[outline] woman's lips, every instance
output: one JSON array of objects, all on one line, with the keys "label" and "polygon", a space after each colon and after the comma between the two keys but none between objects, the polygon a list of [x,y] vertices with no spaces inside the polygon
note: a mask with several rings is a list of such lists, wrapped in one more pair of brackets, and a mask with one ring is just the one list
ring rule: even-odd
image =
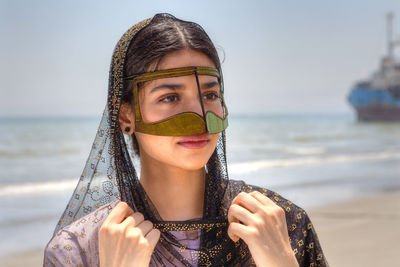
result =
[{"label": "woman's lips", "polygon": [[194,148],[201,148],[205,146],[206,146],[209,141],[207,134],[199,134],[201,135],[184,136],[179,142],[178,140],[178,144],[184,147],[193,149]]}]

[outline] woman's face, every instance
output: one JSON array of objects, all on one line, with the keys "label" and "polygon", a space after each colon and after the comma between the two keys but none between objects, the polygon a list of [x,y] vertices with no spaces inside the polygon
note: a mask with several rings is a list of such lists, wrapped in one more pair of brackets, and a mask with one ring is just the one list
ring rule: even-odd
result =
[{"label": "woman's face", "polygon": [[[205,165],[215,149],[219,134],[204,134],[193,136],[159,136],[135,132],[139,145],[141,158],[146,162],[152,163],[165,164],[183,169],[192,170],[200,169]],[[195,112],[202,116],[202,112],[196,80],[194,75],[187,76],[164,78],[146,82],[143,87],[139,89],[139,101],[142,118],[145,123],[157,122],[173,115],[183,112]],[[211,59],[204,54],[197,51],[188,49],[172,52],[163,57],[158,66],[159,70],[189,66],[195,66],[216,67]],[[210,110],[222,117],[222,109],[219,98],[220,90],[217,77],[212,76],[199,75],[199,81],[201,88],[201,96],[203,100],[205,111]]]}]

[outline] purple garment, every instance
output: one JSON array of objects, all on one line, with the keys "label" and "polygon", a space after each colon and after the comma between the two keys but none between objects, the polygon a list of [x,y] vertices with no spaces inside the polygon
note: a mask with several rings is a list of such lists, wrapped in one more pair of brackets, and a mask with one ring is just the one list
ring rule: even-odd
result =
[{"label": "purple garment", "polygon": [[[117,199],[110,203],[102,206],[93,212],[85,216],[57,232],[46,246],[44,260],[44,266],[99,266],[98,232],[101,226],[111,211],[121,200]],[[182,243],[192,248],[198,248],[200,241],[200,230],[196,230],[192,231],[177,231],[171,232],[179,240],[183,240]],[[193,257],[188,250],[182,252],[186,258],[190,259]],[[152,259],[149,266],[157,266]]]},{"label": "purple garment", "polygon": [[[44,266],[76,266],[85,267],[99,266],[98,233],[101,226],[111,211],[121,200],[117,199],[110,203],[102,206],[87,215],[64,227],[54,235],[45,248],[44,259]],[[255,190],[260,192],[268,197],[285,211],[287,227],[291,246],[294,253],[300,266],[309,266],[324,267],[328,265],[319,242],[318,237],[312,224],[310,219],[304,210],[275,192],[255,186],[245,184],[243,181],[235,181],[231,180],[229,189],[230,193],[227,194],[225,206],[226,214],[232,200],[238,193],[243,191],[248,193]],[[201,230],[195,230],[191,231],[181,231],[171,232],[176,236],[180,243],[187,242],[187,246],[196,249],[199,247]],[[191,255],[190,250],[186,249],[178,252],[187,259],[196,262],[195,258],[196,254]],[[171,263],[164,266],[177,266],[182,265],[174,258],[170,258]],[[251,256],[244,265],[240,266],[256,266]],[[152,258],[149,266],[159,266]],[[159,242],[157,245],[160,250],[165,251]],[[166,257],[170,257],[168,252],[161,254]]]},{"label": "purple garment", "polygon": [[99,266],[98,233],[99,230],[104,221],[113,208],[119,203],[119,198],[110,203],[102,206],[91,213],[68,225],[61,229],[54,235],[45,248],[44,261],[44,266]]}]

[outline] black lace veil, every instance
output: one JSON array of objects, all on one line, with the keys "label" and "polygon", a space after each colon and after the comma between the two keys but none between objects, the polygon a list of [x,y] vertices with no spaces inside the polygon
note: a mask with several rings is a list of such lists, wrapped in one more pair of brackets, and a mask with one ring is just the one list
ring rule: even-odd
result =
[{"label": "black lace veil", "polygon": [[[113,53],[109,74],[108,99],[93,145],[82,174],[65,210],[58,223],[54,233],[67,225],[92,212],[101,206],[111,202],[117,198],[128,203],[133,210],[141,212],[147,220],[152,221],[155,227],[161,230],[161,236],[151,259],[161,265],[174,262],[173,265],[184,266],[215,266],[239,264],[248,259],[249,253],[243,249],[244,243],[240,241],[235,243],[228,237],[227,232],[228,223],[226,218],[228,205],[225,200],[227,192],[228,178],[225,144],[225,131],[220,133],[216,148],[205,167],[206,177],[203,217],[202,219],[175,222],[169,221],[163,221],[139,181],[140,167],[140,160],[134,152],[136,148],[131,136],[124,135],[121,130],[118,121],[122,98],[124,66],[129,44],[133,41],[137,33],[155,20],[163,16],[172,16],[168,14],[158,14],[153,17],[142,21],[133,26],[126,31],[118,42]],[[177,231],[200,231],[200,247],[192,248],[182,244],[174,235]],[[182,253],[187,250],[188,254]]]}]

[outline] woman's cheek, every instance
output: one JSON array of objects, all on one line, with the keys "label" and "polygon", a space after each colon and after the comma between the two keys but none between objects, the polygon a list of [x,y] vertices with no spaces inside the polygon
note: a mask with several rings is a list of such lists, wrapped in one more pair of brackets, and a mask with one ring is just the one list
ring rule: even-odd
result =
[{"label": "woman's cheek", "polygon": [[172,146],[172,137],[164,136],[159,136],[147,134],[139,134],[138,142],[140,142],[140,143],[147,154],[152,155],[157,158],[171,154]]},{"label": "woman's cheek", "polygon": [[198,150],[187,149],[176,143],[180,140],[176,137],[168,136],[159,136],[140,133],[135,133],[142,150],[151,158],[160,162],[173,166],[189,170],[195,170],[204,167],[214,151],[218,140],[219,134],[210,134],[210,141],[206,149]]}]

